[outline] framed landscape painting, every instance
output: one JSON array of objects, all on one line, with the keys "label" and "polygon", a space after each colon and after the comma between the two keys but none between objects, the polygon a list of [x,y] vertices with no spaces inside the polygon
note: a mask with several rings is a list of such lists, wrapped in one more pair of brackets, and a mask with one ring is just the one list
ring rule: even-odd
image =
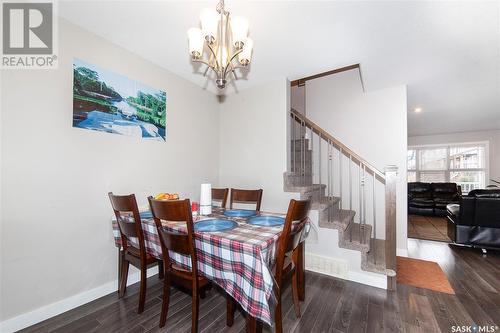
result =
[{"label": "framed landscape painting", "polygon": [[75,58],[73,64],[73,127],[137,137],[152,140],[166,141],[166,92],[152,88],[118,74],[103,69]]}]

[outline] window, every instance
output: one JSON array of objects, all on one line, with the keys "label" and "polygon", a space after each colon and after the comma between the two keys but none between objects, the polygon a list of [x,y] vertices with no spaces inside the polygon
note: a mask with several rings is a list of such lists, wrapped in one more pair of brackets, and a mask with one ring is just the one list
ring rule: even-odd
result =
[{"label": "window", "polygon": [[424,182],[430,182],[428,183],[435,182],[446,182],[446,177],[445,172],[420,172],[420,174],[419,181]]},{"label": "window", "polygon": [[416,172],[414,171],[408,171],[407,174],[408,182],[416,182]]},{"label": "window", "polygon": [[460,186],[463,193],[467,193],[473,189],[484,188],[486,171],[485,163],[485,145],[463,145],[457,145],[441,147],[420,147],[409,149],[407,156],[408,182],[413,182],[417,181],[426,182],[453,182]]},{"label": "window", "polygon": [[416,150],[408,150],[407,159],[407,166],[408,170],[416,170]]},{"label": "window", "polygon": [[419,170],[446,170],[447,150],[441,148],[439,149],[431,149],[419,150]]}]

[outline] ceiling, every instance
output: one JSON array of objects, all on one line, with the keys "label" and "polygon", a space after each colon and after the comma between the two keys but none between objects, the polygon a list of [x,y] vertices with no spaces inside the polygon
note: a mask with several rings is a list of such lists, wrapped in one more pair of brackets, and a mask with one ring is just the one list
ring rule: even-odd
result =
[{"label": "ceiling", "polygon": [[[250,34],[255,43],[252,64],[249,72],[228,87],[224,93],[228,94],[278,78],[294,79],[360,62],[366,91],[402,84],[408,85],[408,132],[409,136],[492,129],[500,129],[500,48],[499,1],[446,2],[410,1],[335,2],[321,1],[260,1],[226,0],[226,6],[233,14],[246,16],[250,22]],[[202,76],[204,69],[192,66],[187,50],[187,29],[198,24],[199,14],[204,7],[215,7],[217,0],[209,1],[69,1],[59,2],[59,15],[91,31],[215,93],[219,93],[212,81]],[[423,112],[417,114],[412,111],[417,106],[422,108]]]}]

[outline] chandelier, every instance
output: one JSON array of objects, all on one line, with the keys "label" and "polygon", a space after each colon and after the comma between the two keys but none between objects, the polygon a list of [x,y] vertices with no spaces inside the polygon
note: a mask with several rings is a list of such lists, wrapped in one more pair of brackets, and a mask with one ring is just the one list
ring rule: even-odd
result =
[{"label": "chandelier", "polygon": [[[237,79],[235,70],[239,68],[244,68],[248,66],[251,60],[253,45],[253,40],[247,36],[249,24],[246,18],[239,16],[230,17],[230,13],[224,9],[224,0],[220,0],[215,10],[206,9],[200,14],[201,29],[193,27],[188,30],[189,53],[193,62],[199,62],[207,65],[204,75],[211,69],[215,72],[216,78],[216,84],[219,89],[224,89],[228,80],[228,76],[232,73],[235,79]],[[207,55],[204,60],[204,54],[206,50]]]}]

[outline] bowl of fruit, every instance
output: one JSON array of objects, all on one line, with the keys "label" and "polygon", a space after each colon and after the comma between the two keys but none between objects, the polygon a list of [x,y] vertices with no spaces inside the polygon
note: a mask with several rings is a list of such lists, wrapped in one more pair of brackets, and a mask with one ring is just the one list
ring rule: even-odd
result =
[{"label": "bowl of fruit", "polygon": [[162,193],[164,192],[157,194],[155,197],[156,200],[177,200],[179,199],[179,195],[176,193]]}]

